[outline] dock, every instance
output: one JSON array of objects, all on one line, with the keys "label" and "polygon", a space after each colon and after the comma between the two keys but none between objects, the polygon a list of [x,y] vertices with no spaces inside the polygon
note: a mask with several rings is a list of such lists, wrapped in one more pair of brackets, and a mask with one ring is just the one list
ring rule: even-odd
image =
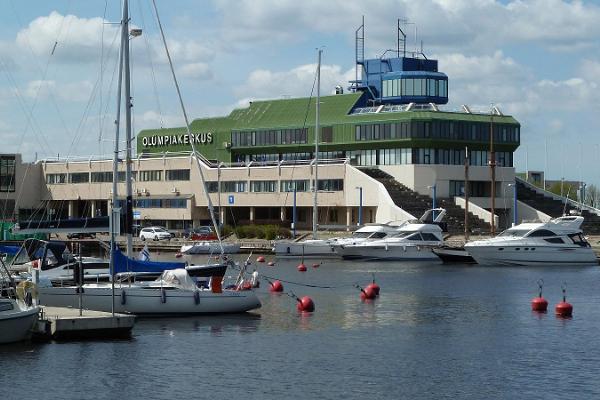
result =
[{"label": "dock", "polygon": [[81,315],[79,308],[54,307],[42,306],[37,330],[34,334],[34,339],[42,341],[53,339],[58,340],[81,339],[96,339],[119,338],[130,337],[132,329],[135,323],[135,316],[124,314],[115,314],[113,318],[112,313],[83,309]]}]

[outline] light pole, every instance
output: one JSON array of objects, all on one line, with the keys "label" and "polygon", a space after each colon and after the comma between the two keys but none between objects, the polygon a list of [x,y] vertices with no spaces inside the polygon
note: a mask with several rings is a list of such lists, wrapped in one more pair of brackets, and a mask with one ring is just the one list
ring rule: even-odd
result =
[{"label": "light pole", "polygon": [[363,189],[360,185],[355,188],[359,190],[359,204],[358,221],[358,225],[361,226],[362,226],[363,222]]},{"label": "light pole", "polygon": [[516,180],[515,183],[508,184],[508,187],[513,187],[513,226],[516,226],[518,223],[517,199],[517,189]]}]

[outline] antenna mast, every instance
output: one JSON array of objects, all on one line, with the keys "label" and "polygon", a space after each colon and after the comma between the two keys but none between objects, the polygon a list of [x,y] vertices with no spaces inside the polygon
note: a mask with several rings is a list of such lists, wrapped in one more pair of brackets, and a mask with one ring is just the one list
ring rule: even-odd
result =
[{"label": "antenna mast", "polygon": [[406,57],[406,35],[401,28],[401,23],[406,25],[407,21],[408,20],[398,18],[397,23],[397,57],[400,58],[400,48],[402,43],[402,51],[403,57]]},{"label": "antenna mast", "polygon": [[359,78],[359,65],[364,66],[364,42],[365,38],[364,19],[364,14],[362,17],[362,23],[359,27],[355,32],[355,82],[358,82]]}]

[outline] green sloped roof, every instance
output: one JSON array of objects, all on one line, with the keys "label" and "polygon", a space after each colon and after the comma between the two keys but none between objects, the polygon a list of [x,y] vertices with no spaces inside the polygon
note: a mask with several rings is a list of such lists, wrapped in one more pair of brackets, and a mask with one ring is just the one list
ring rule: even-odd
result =
[{"label": "green sloped roof", "polygon": [[[315,98],[305,98],[281,99],[251,102],[247,108],[233,110],[228,116],[223,117],[196,119],[191,124],[192,130],[196,132],[224,132],[234,130],[275,129],[290,127],[296,128],[301,126],[312,127],[315,123]],[[372,123],[397,120],[412,120],[416,119],[431,120],[443,120],[489,122],[491,116],[483,114],[470,114],[458,112],[430,111],[391,112],[358,114],[350,115],[352,109],[362,96],[362,92],[339,95],[321,96],[320,119],[321,126],[352,123]],[[157,134],[184,133],[184,127],[166,129],[152,129],[140,131],[140,136],[144,136]],[[494,122],[501,123],[520,124],[511,116],[494,116]]]}]

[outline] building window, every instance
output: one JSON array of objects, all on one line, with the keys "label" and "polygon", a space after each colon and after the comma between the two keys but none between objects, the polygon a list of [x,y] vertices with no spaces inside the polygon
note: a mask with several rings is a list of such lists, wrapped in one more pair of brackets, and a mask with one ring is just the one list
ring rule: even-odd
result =
[{"label": "building window", "polygon": [[101,183],[112,182],[113,178],[113,173],[109,171],[105,172],[92,172],[91,175],[91,182],[96,183]]},{"label": "building window", "polygon": [[15,192],[15,183],[16,175],[15,171],[16,165],[16,160],[15,156],[0,156],[0,192]]},{"label": "building window", "polygon": [[272,180],[274,181],[251,181],[250,184],[250,191],[253,192],[276,192],[277,186],[277,181]]},{"label": "building window", "polygon": [[321,128],[321,142],[328,143],[332,143],[333,141],[333,128],[331,127],[325,127]]},{"label": "building window", "polygon": [[146,171],[138,171],[137,177],[139,182],[160,181],[162,181],[162,175],[163,171],[161,170],[148,170]]},{"label": "building window", "polygon": [[46,183],[49,184],[65,184],[66,182],[67,174],[63,173],[56,173],[54,174],[47,174],[46,177]]},{"label": "building window", "polygon": [[216,193],[219,191],[218,188],[218,181],[207,181],[206,184],[206,189],[208,193]]},{"label": "building window", "polygon": [[323,191],[343,191],[344,183],[343,179],[324,179],[322,180],[318,180],[318,190]]},{"label": "building window", "polygon": [[75,184],[82,183],[88,183],[90,180],[90,174],[87,172],[83,172],[79,173],[70,173],[69,176],[69,183]]},{"label": "building window", "polygon": [[246,181],[223,181],[225,182],[221,182],[221,191],[227,193],[238,193],[245,192],[246,190]]},{"label": "building window", "polygon": [[174,170],[167,170],[166,173],[166,180],[169,181],[186,181],[190,180],[190,170],[188,169],[176,169]]},{"label": "building window", "polygon": [[296,192],[305,192],[309,191],[310,185],[308,180],[283,180],[280,184],[280,192],[293,192],[295,188]]}]

